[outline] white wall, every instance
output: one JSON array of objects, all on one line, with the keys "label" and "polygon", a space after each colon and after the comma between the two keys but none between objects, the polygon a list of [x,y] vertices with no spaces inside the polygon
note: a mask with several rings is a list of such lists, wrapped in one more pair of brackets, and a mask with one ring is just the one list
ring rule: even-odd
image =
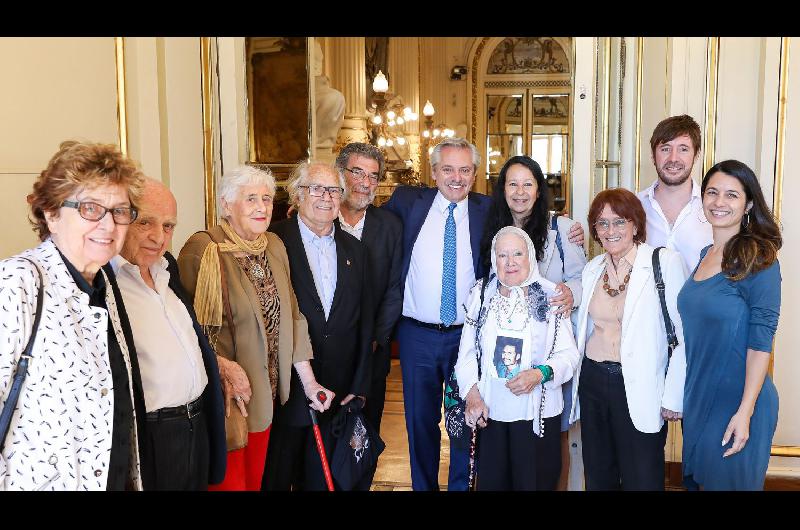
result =
[{"label": "white wall", "polygon": [[175,195],[178,205],[178,222],[173,239],[173,252],[177,253],[191,234],[205,228],[205,213],[200,38],[143,37],[139,38],[125,38],[127,105],[129,121],[129,155],[140,162],[146,175],[166,183]]},{"label": "white wall", "polygon": [[0,259],[37,244],[38,240],[27,220],[28,208],[26,197],[31,191],[35,179],[64,140],[75,139],[118,144],[117,99],[114,38],[0,38],[0,63],[2,67],[2,81],[0,85],[0,183],[4,192],[0,204],[3,222],[3,236],[0,240]]}]

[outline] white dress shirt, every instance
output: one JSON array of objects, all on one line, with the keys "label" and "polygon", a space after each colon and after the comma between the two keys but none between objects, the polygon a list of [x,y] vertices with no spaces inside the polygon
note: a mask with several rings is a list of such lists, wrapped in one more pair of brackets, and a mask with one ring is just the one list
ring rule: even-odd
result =
[{"label": "white dress shirt", "polygon": [[346,232],[361,240],[363,232],[366,215],[366,210],[359,221],[353,226],[349,225],[342,215],[340,210],[338,217],[342,229]]},{"label": "white dress shirt", "polygon": [[653,193],[660,182],[656,180],[651,186],[642,191],[638,195],[646,214],[646,229],[647,235],[646,242],[653,247],[663,246],[676,251],[682,256],[689,271],[693,271],[700,259],[700,253],[703,248],[713,243],[712,229],[703,212],[700,187],[693,179],[691,198],[689,202],[681,211],[671,227]]},{"label": "white dress shirt", "polygon": [[335,224],[329,234],[321,237],[316,235],[302,220],[298,214],[297,218],[306,255],[312,274],[317,292],[323,307],[326,320],[328,319],[337,283],[337,257],[336,246],[334,236]]},{"label": "white dress shirt", "polygon": [[[441,323],[440,311],[441,304],[445,222],[448,215],[449,201],[438,191],[412,250],[409,269],[404,288],[403,315],[426,323]],[[456,229],[456,301],[457,315],[453,325],[464,324],[464,306],[470,289],[475,282],[475,277],[469,227],[468,198],[459,202],[453,212]]]},{"label": "white dress shirt", "polygon": [[170,275],[166,267],[168,261],[163,257],[149,269],[155,285],[155,291],[144,282],[139,267],[129,262],[119,255],[110,261],[114,269],[130,322],[138,358],[147,413],[163,408],[184,405],[198,398],[202,393],[208,381],[200,348],[190,315],[185,306],[168,285]]}]

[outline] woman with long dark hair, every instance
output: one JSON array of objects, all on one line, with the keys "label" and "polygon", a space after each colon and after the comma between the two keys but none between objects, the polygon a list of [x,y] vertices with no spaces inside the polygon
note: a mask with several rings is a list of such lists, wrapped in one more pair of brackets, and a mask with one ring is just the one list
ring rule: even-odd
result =
[{"label": "woman with long dark hair", "polygon": [[[525,231],[533,243],[538,268],[541,276],[557,285],[556,295],[549,300],[555,311],[566,317],[581,301],[581,274],[587,261],[583,248],[583,231],[581,225],[565,216],[548,211],[549,193],[545,177],[538,163],[528,156],[513,156],[502,167],[492,194],[492,201],[481,245],[481,257],[488,271],[490,266],[492,240],[501,228],[508,226],[514,226]],[[562,470],[557,489],[566,490],[569,465],[568,431],[572,392],[570,379],[563,387],[565,404],[561,422]]]},{"label": "woman with long dark hair", "polygon": [[749,167],[737,160],[727,160],[712,167],[705,175],[701,187],[704,212],[713,230],[713,244],[702,250],[700,262],[680,292],[678,306],[684,325],[687,365],[684,401],[683,444],[683,464],[684,482],[689,489],[724,490],[762,490],[769,460],[771,444],[777,422],[778,396],[768,371],[773,340],[780,312],[780,266],[776,256],[783,243],[779,227],[765,201],[757,178]]}]

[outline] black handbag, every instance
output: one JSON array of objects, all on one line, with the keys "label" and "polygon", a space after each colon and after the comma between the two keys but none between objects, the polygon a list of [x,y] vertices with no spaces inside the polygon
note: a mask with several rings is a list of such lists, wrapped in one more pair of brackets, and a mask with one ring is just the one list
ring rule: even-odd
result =
[{"label": "black handbag", "polygon": [[363,403],[361,399],[355,398],[341,408],[331,420],[331,433],[336,440],[331,459],[331,472],[341,490],[353,490],[365,476],[372,472],[376,465],[379,456],[385,448],[385,444],[374,429],[366,420],[362,411]]},{"label": "black handbag", "polygon": [[654,249],[652,256],[652,265],[654,273],[654,279],[660,302],[662,314],[664,320],[667,338],[668,348],[668,353],[667,368],[674,349],[678,346],[679,342],[676,335],[675,328],[668,311],[665,298],[665,285],[662,274],[660,265],[659,252],[661,248],[666,248],[662,246]]},{"label": "black handbag", "polygon": [[34,261],[27,258],[22,258],[32,263],[36,269],[39,277],[39,285],[37,299],[37,305],[30,336],[24,351],[21,355],[16,368],[8,397],[3,406],[2,413],[0,413],[0,452],[4,448],[5,440],[7,434],[10,427],[12,416],[16,407],[21,389],[27,374],[28,367],[36,337],[41,317],[44,294],[44,283],[41,271]]}]

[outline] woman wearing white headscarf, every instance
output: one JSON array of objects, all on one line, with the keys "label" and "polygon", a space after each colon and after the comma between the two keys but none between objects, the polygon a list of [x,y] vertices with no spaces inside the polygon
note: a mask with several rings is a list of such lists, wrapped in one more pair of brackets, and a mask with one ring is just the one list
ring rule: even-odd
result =
[{"label": "woman wearing white headscarf", "polygon": [[481,428],[477,457],[477,490],[555,490],[560,473],[560,417],[564,403],[560,385],[570,380],[578,363],[578,354],[569,320],[558,317],[550,310],[548,301],[557,286],[539,275],[533,242],[524,231],[515,227],[505,227],[493,238],[491,250],[492,273],[485,288],[481,279],[473,286],[466,304],[466,316],[455,370],[461,397],[466,400],[465,420],[470,428]]}]

